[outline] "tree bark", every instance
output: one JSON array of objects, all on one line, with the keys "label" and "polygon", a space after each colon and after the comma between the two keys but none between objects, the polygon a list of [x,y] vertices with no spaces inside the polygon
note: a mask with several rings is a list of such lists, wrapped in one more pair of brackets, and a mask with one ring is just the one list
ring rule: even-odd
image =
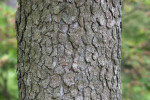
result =
[{"label": "tree bark", "polygon": [[18,47],[17,51],[18,57],[18,76],[19,96],[20,100],[121,100],[121,82],[120,75],[121,35],[121,0],[18,0],[19,5],[16,16],[17,40]]}]

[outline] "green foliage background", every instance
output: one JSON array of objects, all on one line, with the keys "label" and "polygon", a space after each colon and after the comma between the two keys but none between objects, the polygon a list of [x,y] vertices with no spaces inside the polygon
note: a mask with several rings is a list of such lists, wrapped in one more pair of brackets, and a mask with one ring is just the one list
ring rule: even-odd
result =
[{"label": "green foliage background", "polygon": [[[123,23],[122,42],[122,95],[122,99],[125,100],[150,100],[150,46],[150,6],[150,0],[123,0],[122,23]],[[10,7],[3,2],[5,1],[0,0],[0,100],[18,100],[18,91],[17,80],[16,65],[17,59],[16,51],[17,46],[16,43],[15,19],[15,15],[16,9]]]},{"label": "green foliage background", "polygon": [[15,23],[15,9],[11,8],[4,4],[5,3],[0,2],[0,100],[17,100],[18,98],[18,89],[17,82],[16,67],[17,59],[16,50],[17,52],[16,46],[17,48],[16,41],[16,36],[15,25],[14,21]]}]

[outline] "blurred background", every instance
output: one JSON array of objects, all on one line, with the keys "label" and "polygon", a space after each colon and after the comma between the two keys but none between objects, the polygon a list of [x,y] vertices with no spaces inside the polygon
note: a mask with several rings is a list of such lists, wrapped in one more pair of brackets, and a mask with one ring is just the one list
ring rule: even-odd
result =
[{"label": "blurred background", "polygon": [[[122,17],[123,28],[122,37],[122,90],[122,100],[150,100],[150,0],[123,0]],[[17,59],[16,48],[17,48],[15,35],[16,37],[15,24],[15,14],[17,6],[17,4],[16,0],[0,0],[0,100],[18,100],[18,91],[17,80],[16,65]]]}]

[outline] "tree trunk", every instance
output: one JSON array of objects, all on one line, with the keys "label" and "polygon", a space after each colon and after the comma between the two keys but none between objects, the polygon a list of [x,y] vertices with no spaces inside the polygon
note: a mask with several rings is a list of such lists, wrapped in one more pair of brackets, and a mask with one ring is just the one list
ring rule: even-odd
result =
[{"label": "tree trunk", "polygon": [[121,100],[121,84],[120,73],[121,33],[121,0],[18,0],[19,5],[16,16],[16,22],[18,46],[17,55],[18,53],[18,72],[19,96],[20,100]]}]

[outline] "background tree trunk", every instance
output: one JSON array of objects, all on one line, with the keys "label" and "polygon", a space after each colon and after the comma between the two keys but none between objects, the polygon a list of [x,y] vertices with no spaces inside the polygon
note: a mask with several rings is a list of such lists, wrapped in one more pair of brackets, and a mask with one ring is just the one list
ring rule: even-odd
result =
[{"label": "background tree trunk", "polygon": [[120,68],[121,28],[121,0],[18,0],[19,6],[17,11],[16,18],[17,37],[18,43],[18,74],[19,86],[20,100],[121,100],[121,89]]}]

